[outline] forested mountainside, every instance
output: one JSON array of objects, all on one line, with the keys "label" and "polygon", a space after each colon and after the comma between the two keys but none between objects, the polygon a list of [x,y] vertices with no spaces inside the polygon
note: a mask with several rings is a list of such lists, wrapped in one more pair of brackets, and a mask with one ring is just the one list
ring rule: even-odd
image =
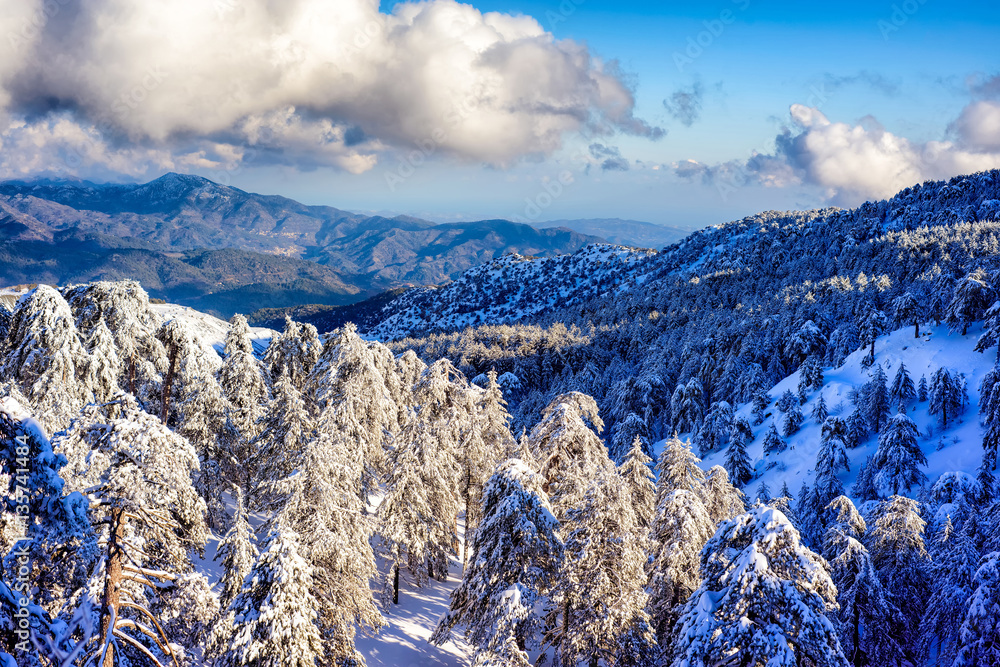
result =
[{"label": "forested mountainside", "polygon": [[542,407],[558,393],[572,389],[594,396],[611,431],[632,414],[640,415],[655,438],[667,436],[676,425],[670,399],[677,388],[695,380],[700,385],[705,413],[714,402],[742,403],[805,365],[839,366],[849,354],[888,330],[917,322],[945,322],[958,331],[971,321],[982,319],[993,298],[1000,261],[1000,170],[910,187],[890,200],[866,204],[856,209],[787,213],[769,212],[700,231],[656,254],[596,245],[568,257],[540,260],[508,258],[474,269],[443,288],[413,289],[386,305],[370,332],[399,350],[413,349],[426,358],[448,357],[471,378],[492,368],[517,376],[524,396],[515,413],[517,427],[530,427]]},{"label": "forested mountainside", "polygon": [[[497,260],[440,289],[403,294],[381,326],[412,330],[418,302],[451,328],[472,312],[509,321],[381,343],[346,325],[327,334],[289,319],[259,355],[244,317],[233,317],[220,355],[180,309],[154,307],[136,282],[108,282],[26,291],[11,314],[0,307],[0,444],[7,499],[0,523],[0,658],[19,665],[355,665],[416,663],[418,627],[435,647],[464,635],[468,665],[532,664],[691,667],[732,663],[756,667],[989,666],[1000,664],[1000,503],[995,475],[1000,437],[1000,301],[996,228],[999,171],[910,188],[891,200],[847,211],[760,215],[704,231],[657,254],[598,244],[567,258]],[[462,571],[440,616],[428,613],[424,591],[441,591],[453,569]],[[386,622],[397,642],[375,650]]]}]

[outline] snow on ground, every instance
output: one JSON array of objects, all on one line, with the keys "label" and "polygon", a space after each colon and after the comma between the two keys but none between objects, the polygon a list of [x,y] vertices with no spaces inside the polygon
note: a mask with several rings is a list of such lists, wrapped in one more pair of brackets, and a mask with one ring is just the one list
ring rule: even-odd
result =
[{"label": "snow on ground", "polygon": [[[890,384],[902,361],[916,386],[923,374],[929,383],[932,373],[940,367],[965,374],[968,383],[969,405],[957,424],[949,423],[948,430],[940,431],[936,417],[928,413],[929,402],[914,401],[909,407],[908,414],[918,426],[921,436],[920,445],[929,462],[923,470],[931,486],[941,474],[950,471],[963,471],[974,476],[981,463],[983,430],[979,420],[979,383],[995,363],[996,348],[978,354],[973,349],[982,331],[980,325],[975,325],[966,336],[948,332],[947,326],[921,328],[921,337],[915,340],[911,326],[878,338],[875,348],[875,363],[881,364]],[[799,432],[786,439],[788,450],[767,458],[763,457],[763,439],[772,420],[781,434],[784,414],[772,405],[765,414],[770,414],[761,425],[754,427],[754,441],[747,448],[758,476],[743,489],[752,500],[761,479],[767,484],[773,497],[777,495],[784,481],[796,496],[803,482],[814,484],[814,470],[821,437],[821,426],[809,416],[822,391],[831,416],[847,417],[855,409],[849,398],[850,390],[867,382],[874,368],[863,368],[861,361],[867,352],[859,350],[849,355],[840,368],[824,368],[824,388],[810,393],[808,402],[801,407],[805,420]],[[851,472],[842,472],[839,477],[849,492],[859,468],[877,450],[877,436],[873,435],[864,443],[849,452]],[[776,401],[785,390],[797,391],[799,376],[797,372],[775,385],[768,393]],[[707,455],[703,462],[705,468],[724,464],[726,450]],[[750,404],[742,404],[735,413],[753,422]],[[917,488],[906,495],[915,496]]]},{"label": "snow on ground", "polygon": [[[183,321],[206,343],[210,345],[221,355],[224,351],[225,339],[229,329],[228,322],[185,306],[173,304],[153,304],[152,309],[166,320],[179,319]],[[250,331],[251,340],[256,357],[262,356],[271,340],[278,333],[270,329],[251,326]]]},{"label": "snow on ground", "polygon": [[450,563],[447,582],[430,581],[423,589],[414,587],[404,573],[401,573],[399,604],[382,611],[387,624],[376,636],[358,635],[356,642],[357,650],[365,657],[368,667],[419,667],[443,665],[457,666],[469,664],[470,648],[463,638],[463,628],[457,627],[450,640],[440,647],[430,643],[428,639],[442,616],[448,608],[451,592],[460,584],[462,577],[462,564],[453,558]]}]

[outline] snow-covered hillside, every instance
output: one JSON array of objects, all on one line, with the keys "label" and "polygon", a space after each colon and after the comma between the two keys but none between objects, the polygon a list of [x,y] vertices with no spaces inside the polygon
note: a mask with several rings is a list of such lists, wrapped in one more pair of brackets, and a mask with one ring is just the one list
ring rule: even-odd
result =
[{"label": "snow-covered hillside", "polygon": [[[935,417],[929,413],[929,401],[909,401],[907,413],[919,427],[921,449],[927,457],[928,465],[922,468],[931,485],[945,472],[963,472],[974,478],[983,458],[983,432],[979,412],[981,379],[995,366],[996,348],[979,353],[972,350],[982,332],[980,327],[971,328],[965,336],[949,332],[946,326],[923,328],[920,338],[914,338],[912,326],[876,339],[875,361],[891,380],[902,362],[916,384],[922,376],[929,381],[934,371],[941,367],[964,374],[967,382],[969,403],[959,420],[945,429],[940,428]],[[753,427],[754,441],[746,447],[758,476],[743,489],[752,500],[761,481],[768,486],[772,495],[777,494],[784,483],[796,494],[803,483],[815,484],[815,468],[821,440],[821,425],[809,416],[822,394],[831,416],[846,418],[854,409],[849,394],[870,380],[874,366],[866,368],[862,362],[867,352],[860,350],[848,356],[842,366],[824,369],[825,382],[822,390],[811,391],[807,402],[799,407],[806,418],[798,432],[786,438],[787,451],[765,456],[763,442],[771,423],[781,434],[784,414],[771,402],[763,423]],[[849,472],[841,472],[839,477],[849,492],[861,465],[877,450],[878,436],[872,435],[858,447],[848,450],[851,468]],[[773,386],[768,393],[775,401],[786,391],[796,393],[799,382],[799,371]],[[702,465],[707,469],[714,465],[724,465],[727,449],[706,455]],[[735,410],[736,415],[753,422],[751,403],[744,403]],[[917,495],[915,488],[909,495]]]},{"label": "snow-covered hillside", "polygon": [[[226,336],[229,330],[229,323],[216,317],[200,312],[189,307],[172,304],[153,304],[151,308],[165,320],[177,319],[184,322],[202,343],[210,346],[221,355],[224,351]],[[276,334],[274,330],[258,327],[250,327],[250,338],[256,356],[261,356],[267,348],[271,340]]]}]

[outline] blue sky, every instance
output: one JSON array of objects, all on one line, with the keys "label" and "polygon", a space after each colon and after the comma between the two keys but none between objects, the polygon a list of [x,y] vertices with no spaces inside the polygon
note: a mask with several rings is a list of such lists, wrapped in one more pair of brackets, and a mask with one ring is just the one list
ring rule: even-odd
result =
[{"label": "blue sky", "polygon": [[[111,46],[91,55],[98,65],[143,43],[154,57],[129,69],[115,62],[110,75],[81,90],[28,62],[9,76],[8,129],[0,144],[9,156],[46,138],[56,158],[0,162],[0,176],[67,175],[143,180],[166,170],[191,171],[247,189],[360,211],[410,214],[441,220],[500,217],[529,220],[615,216],[697,228],[762,210],[857,204],[864,199],[885,196],[915,181],[1000,166],[1000,3],[922,1],[816,3],[740,0],[694,3],[588,0],[475,1],[473,11],[443,0],[416,5],[384,2],[377,10],[368,0],[296,0],[281,14],[264,0],[222,0],[205,33],[221,47],[192,63],[184,34],[198,3],[180,0],[153,18],[167,38],[151,40],[141,32],[149,17],[135,17],[115,0],[100,0],[93,11],[120,22]],[[459,132],[428,143],[440,111],[471,90],[481,100],[463,116]],[[339,28],[348,38],[369,29],[376,44],[349,55],[326,49]],[[482,71],[484,38],[518,65],[498,73]],[[114,128],[81,147],[73,132],[90,137],[112,108]],[[56,17],[50,19],[54,50],[73,50]],[[555,42],[539,51],[530,45],[550,39],[514,17],[531,17]],[[39,108],[40,100],[68,100],[63,107]],[[4,70],[0,65],[0,121],[4,110]],[[121,103],[123,89],[141,101]],[[80,34],[79,44],[92,45],[94,35]],[[586,54],[565,69],[566,56]],[[227,86],[238,92],[214,99]],[[499,24],[488,12],[507,15]]]}]

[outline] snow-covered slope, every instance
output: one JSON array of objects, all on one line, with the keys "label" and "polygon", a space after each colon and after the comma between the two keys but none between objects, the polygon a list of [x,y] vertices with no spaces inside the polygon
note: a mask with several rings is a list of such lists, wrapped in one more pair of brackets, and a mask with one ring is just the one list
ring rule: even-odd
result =
[{"label": "snow-covered slope", "polygon": [[[915,400],[909,405],[907,414],[919,427],[921,448],[929,462],[923,470],[931,485],[945,472],[964,472],[974,477],[983,457],[983,428],[979,421],[980,380],[993,367],[996,356],[995,348],[980,354],[973,350],[981,332],[981,327],[971,328],[966,336],[948,332],[947,326],[925,328],[919,340],[914,338],[912,326],[878,338],[875,347],[875,363],[881,365],[890,381],[903,362],[916,385],[922,375],[929,380],[934,371],[942,367],[965,374],[968,383],[969,405],[958,422],[940,430],[936,418],[928,413],[929,403]],[[823,389],[810,392],[808,402],[800,408],[806,420],[798,432],[787,438],[788,450],[765,457],[763,450],[764,437],[771,423],[781,432],[783,413],[771,404],[761,425],[753,427],[754,441],[746,447],[759,477],[748,484],[744,490],[752,500],[761,481],[768,485],[772,495],[776,495],[784,482],[796,494],[803,483],[815,484],[815,465],[821,438],[821,425],[809,416],[821,392],[832,416],[846,417],[855,410],[848,393],[869,380],[874,366],[866,369],[861,363],[867,351],[858,351],[848,356],[842,367],[825,369]],[[877,435],[873,435],[857,448],[848,450],[851,472],[843,472],[838,476],[849,493],[860,467],[877,449]],[[800,374],[796,372],[781,381],[768,392],[774,400],[787,390],[796,392]],[[704,457],[703,466],[724,465],[726,453],[725,449]],[[735,412],[752,423],[751,406],[744,403]],[[916,488],[907,495],[915,496]]]},{"label": "snow-covered slope", "polygon": [[454,281],[442,287],[411,290],[389,305],[386,319],[368,333],[377,338],[397,339],[415,332],[431,330],[453,330],[486,322],[494,324],[518,321],[528,316],[610,293],[640,281],[646,261],[656,252],[606,244],[591,244],[573,254],[547,258],[532,258],[511,254],[469,270]]},{"label": "snow-covered slope", "polygon": [[[174,304],[154,304],[151,308],[166,320],[178,319],[187,324],[203,343],[210,346],[221,355],[224,351],[225,341],[229,328],[229,324],[218,318],[187,307]],[[250,332],[255,354],[259,357],[265,352],[271,340],[278,333],[270,329],[258,327],[251,327]]]}]

